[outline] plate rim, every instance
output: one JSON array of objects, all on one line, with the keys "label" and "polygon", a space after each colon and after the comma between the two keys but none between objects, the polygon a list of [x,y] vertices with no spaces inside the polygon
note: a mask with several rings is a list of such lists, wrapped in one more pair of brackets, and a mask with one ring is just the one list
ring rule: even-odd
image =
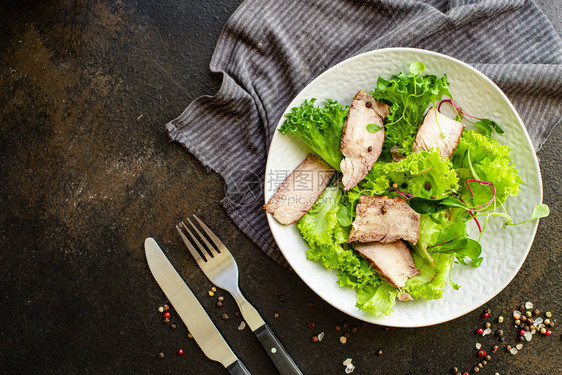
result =
[{"label": "plate rim", "polygon": [[[442,53],[424,49],[407,47],[391,47],[367,51],[345,59],[325,70],[302,88],[291,100],[283,112],[274,130],[274,134],[269,145],[264,178],[264,204],[268,202],[267,187],[268,170],[270,165],[273,140],[277,136],[277,131],[284,121],[284,115],[294,106],[293,102],[303,91],[327,74],[341,65],[368,56],[398,51],[409,51],[436,56],[461,65],[479,76],[489,83],[492,88],[505,100],[522,128],[527,143],[533,151],[533,161],[538,173],[539,204],[543,203],[543,184],[539,161],[525,124],[511,101],[499,86],[483,73],[466,62]],[[272,228],[272,224],[276,224],[272,214],[266,213],[268,225],[277,246],[288,263],[301,280],[321,299],[343,313],[359,320],[375,324],[401,328],[418,328],[436,325],[451,321],[470,313],[488,302],[495,297],[509,285],[520,271],[529,254],[535,239],[540,219],[536,220],[531,230],[530,242],[526,249],[525,253],[507,282],[492,292],[481,304],[452,314],[446,319],[428,323],[404,325],[372,321],[351,313],[323,298],[295,269],[293,263],[280,246],[280,242]],[[373,315],[374,319],[384,320],[384,317],[378,319]],[[327,268],[325,272],[331,272]]]}]

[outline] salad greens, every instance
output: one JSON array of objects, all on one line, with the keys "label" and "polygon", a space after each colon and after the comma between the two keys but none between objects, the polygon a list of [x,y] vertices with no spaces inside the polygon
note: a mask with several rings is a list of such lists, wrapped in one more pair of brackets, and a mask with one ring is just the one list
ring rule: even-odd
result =
[{"label": "salad greens", "polygon": [[340,148],[341,139],[343,132],[344,121],[347,116],[348,110],[348,106],[343,106],[332,100],[326,98],[326,104],[322,107],[318,107],[314,106],[315,98],[310,100],[305,100],[303,104],[298,107],[292,108],[292,112],[286,115],[286,119],[279,131],[283,134],[289,133],[299,138],[336,170],[340,170],[340,163],[343,157]]},{"label": "salad greens", "polygon": [[[514,224],[503,205],[508,197],[517,195],[522,180],[513,164],[509,147],[500,144],[491,137],[493,131],[501,135],[504,131],[496,121],[468,116],[450,99],[442,100],[454,106],[459,122],[469,117],[479,121],[471,122],[475,130],[465,130],[451,159],[442,158],[436,149],[411,153],[411,146],[428,105],[435,105],[444,95],[451,97],[446,76],[422,75],[426,67],[421,63],[412,63],[409,73],[394,75],[389,80],[379,77],[376,88],[371,93],[374,99],[387,103],[392,109],[385,122],[385,139],[382,154],[371,170],[359,184],[347,192],[336,186],[327,187],[309,211],[297,223],[298,230],[308,245],[307,258],[337,271],[338,285],[356,290],[358,309],[383,317],[391,312],[397,298],[406,292],[413,298],[435,299],[442,297],[448,280],[454,289],[460,288],[450,280],[450,272],[455,264],[479,267],[483,260],[480,242],[467,236],[467,223],[473,219],[482,233],[489,219],[495,215],[506,219],[504,226],[522,224],[529,220],[547,216],[549,212],[547,205],[538,205],[528,220]],[[401,196],[420,216],[420,231],[416,245],[410,244],[413,260],[420,273],[407,281],[405,287],[400,290],[392,286],[379,275],[368,262],[346,242],[355,216],[355,209],[359,199],[363,195]],[[339,170],[341,158],[340,143],[348,108],[328,98],[324,106],[314,106],[314,98],[293,109],[280,129],[283,134],[289,133],[301,139],[333,167]],[[398,145],[400,153],[406,157],[397,162],[391,162],[390,147]],[[373,133],[382,129],[378,126],[369,123],[367,130]],[[477,220],[485,217],[483,227]]]},{"label": "salad greens", "polygon": [[398,145],[401,154],[406,155],[411,153],[412,145],[417,131],[429,103],[433,103],[441,99],[443,95],[451,96],[447,79],[445,75],[440,78],[434,75],[421,75],[426,68],[421,62],[415,62],[410,67],[410,72],[406,74],[402,73],[392,76],[389,80],[379,77],[377,83],[377,87],[369,93],[375,100],[383,102],[390,106],[390,113],[387,117],[385,124],[385,140],[381,158],[386,161],[390,160],[390,148],[394,145]]}]

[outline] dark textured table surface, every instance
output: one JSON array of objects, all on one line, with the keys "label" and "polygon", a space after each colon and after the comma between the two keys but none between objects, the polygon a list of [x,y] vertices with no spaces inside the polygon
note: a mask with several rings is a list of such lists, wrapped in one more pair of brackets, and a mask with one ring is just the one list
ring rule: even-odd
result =
[{"label": "dark textured table surface", "polygon": [[[216,299],[206,296],[211,286],[182,247],[173,224],[193,212],[203,217],[231,248],[241,268],[241,288],[261,312],[306,374],[344,374],[343,359],[353,358],[357,374],[445,374],[455,365],[467,371],[479,363],[474,345],[478,341],[489,347],[498,341],[492,336],[478,338],[473,331],[482,324],[482,308],[448,323],[420,329],[387,329],[374,325],[364,326],[320,300],[295,274],[271,261],[232,224],[219,203],[224,194],[223,181],[215,174],[206,172],[195,158],[168,140],[163,124],[178,115],[190,101],[200,95],[215,93],[221,80],[207,69],[219,31],[240,1],[65,1],[7,2],[0,3],[0,163],[0,297],[0,373],[5,374],[224,374],[222,367],[206,359],[172,310],[172,322],[178,323],[175,330],[163,323],[157,308],[167,302],[145,264],[143,240],[154,235],[203,304],[231,346],[254,374],[276,374],[275,369],[248,328],[239,332],[234,301],[227,295],[222,308],[214,306]],[[523,301],[531,300],[541,309],[562,316],[560,160],[562,129],[558,126],[539,153],[546,201],[553,213],[542,221],[530,255],[514,281],[487,305],[493,316],[508,315]],[[515,356],[498,350],[481,374],[562,374],[561,328],[556,326],[552,337],[537,337]],[[539,2],[558,31],[562,12],[557,0]],[[333,325],[345,321],[360,327],[343,346]],[[516,340],[514,329],[504,322],[507,340],[503,345]],[[312,345],[311,335],[325,331],[323,342]],[[309,320],[317,323],[314,331],[308,328]],[[178,348],[184,349],[183,357],[175,354]],[[225,312],[231,317],[228,321],[220,318]],[[280,303],[281,293],[288,298]]]}]

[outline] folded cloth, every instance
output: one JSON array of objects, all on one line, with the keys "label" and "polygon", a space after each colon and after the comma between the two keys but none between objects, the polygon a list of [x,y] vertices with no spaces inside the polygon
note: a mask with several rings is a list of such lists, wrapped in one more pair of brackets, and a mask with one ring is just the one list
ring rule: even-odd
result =
[{"label": "folded cloth", "polygon": [[204,96],[193,101],[181,115],[166,125],[171,139],[180,143],[206,166],[219,173],[225,179],[227,195],[221,202],[236,224],[267,254],[281,264],[286,264],[270,233],[263,208],[263,183],[268,146],[280,117],[288,104],[306,84],[331,66],[361,52],[392,46],[423,48],[447,54],[471,64],[498,84],[514,104],[524,121],[536,149],[540,147],[562,115],[562,44],[559,36],[532,0],[433,0],[424,2],[408,0],[335,1],[309,0],[285,0],[281,1],[245,0],[229,19],[220,36],[210,64],[210,70],[223,74],[222,86],[214,97]]}]

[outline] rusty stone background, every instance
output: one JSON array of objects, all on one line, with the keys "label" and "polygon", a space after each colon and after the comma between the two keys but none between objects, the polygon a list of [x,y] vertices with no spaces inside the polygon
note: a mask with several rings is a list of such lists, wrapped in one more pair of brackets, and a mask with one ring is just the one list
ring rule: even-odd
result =
[{"label": "rusty stone background", "polygon": [[[277,373],[249,328],[239,332],[234,301],[227,295],[222,309],[206,294],[211,286],[184,249],[173,225],[192,212],[200,216],[216,231],[233,252],[241,269],[241,288],[267,320],[305,374],[344,374],[342,363],[349,356],[357,367],[354,374],[447,374],[454,365],[468,372],[477,362],[475,341],[490,346],[497,341],[493,337],[479,338],[472,332],[483,323],[480,309],[446,324],[418,329],[396,329],[370,325],[365,327],[322,301],[294,273],[269,259],[235,227],[218,202],[225,195],[222,178],[205,170],[196,159],[168,139],[163,124],[177,116],[192,99],[204,94],[213,94],[220,85],[220,77],[209,73],[208,66],[220,30],[240,0],[158,1],[97,0],[0,1],[0,349],[0,374],[223,374],[227,372],[204,356],[172,310],[172,319],[179,327],[173,331],[156,310],[166,301],[145,264],[143,238],[154,235],[237,354],[254,374]],[[485,307],[506,317],[523,301],[531,300],[542,310],[551,310],[555,317],[562,316],[560,154],[562,131],[558,125],[539,153],[545,198],[552,211],[550,217],[541,221],[531,253],[514,281]],[[481,374],[562,374],[561,328],[557,325],[551,338],[537,337],[514,357],[500,349]],[[561,31],[562,6],[557,0],[538,1],[556,28]],[[332,325],[346,321],[361,328],[342,346]],[[504,323],[508,342],[515,342],[516,332]],[[312,345],[311,336],[324,330],[323,342]],[[315,330],[308,329],[308,321],[315,321]],[[287,295],[286,302],[279,302],[279,294]],[[219,319],[224,312],[232,317],[228,320]],[[183,347],[183,357],[174,353]]]}]

